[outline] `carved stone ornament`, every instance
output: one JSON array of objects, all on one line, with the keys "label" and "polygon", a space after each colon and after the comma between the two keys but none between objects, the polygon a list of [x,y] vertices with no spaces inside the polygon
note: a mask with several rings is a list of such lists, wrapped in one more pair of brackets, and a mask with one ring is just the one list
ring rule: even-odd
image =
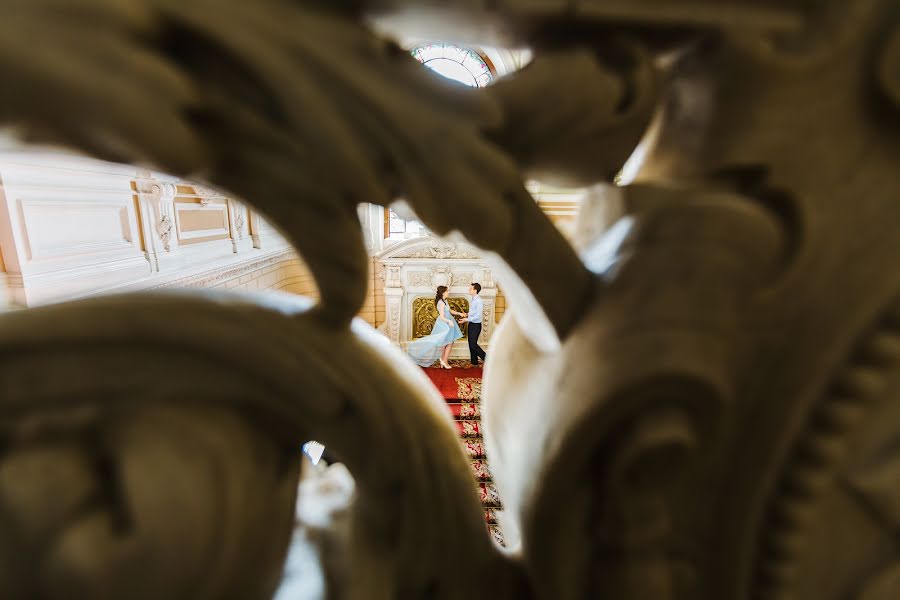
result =
[{"label": "carved stone ornament", "polygon": [[160,218],[157,228],[164,250],[167,252],[171,251],[171,237],[174,227],[172,220],[168,214],[163,214]]},{"label": "carved stone ornament", "polygon": [[415,250],[410,252],[394,255],[395,258],[428,258],[441,260],[452,259],[476,259],[480,257],[473,253],[460,248],[458,244],[437,239],[432,239],[428,247]]},{"label": "carved stone ornament", "polygon": [[[311,271],[322,298],[315,304],[283,294],[234,295],[200,290],[100,298],[0,314],[0,599],[272,598],[279,585],[292,532],[321,572],[322,596],[342,600],[442,599],[559,600],[895,600],[899,583],[900,460],[900,5],[894,0],[574,0],[567,2],[234,0],[0,0],[0,125],[25,139],[196,179],[250,205],[288,236]],[[367,298],[371,264],[357,214],[362,202],[388,206],[402,198],[434,235],[464,237],[401,242],[377,258],[478,259],[469,248],[483,249],[485,288],[499,282],[511,308],[491,336],[481,406],[486,448],[511,548],[499,550],[489,536],[469,463],[439,395],[400,348],[401,268],[385,269],[389,341],[356,318]],[[528,47],[533,60],[485,88],[465,88],[429,72],[392,39],[454,40],[478,47]],[[353,496],[315,525],[294,521],[303,442],[322,442],[355,478]],[[541,210],[524,182],[589,187],[571,245]],[[327,491],[308,486],[302,506],[324,502]]]},{"label": "carved stone ornament", "polygon": [[195,184],[191,186],[195,193],[199,198],[201,205],[205,206],[209,205],[214,198],[223,198],[222,194],[211,188],[204,186]]},{"label": "carved stone ornament", "polygon": [[222,196],[222,194],[216,191],[211,188],[205,186],[194,184],[192,187],[197,195],[203,197],[213,197]]},{"label": "carved stone ornament", "polygon": [[401,275],[402,266],[398,265],[392,265],[385,265],[383,273],[384,275],[385,287],[390,288],[398,288],[402,286]]},{"label": "carved stone ornament", "polygon": [[243,239],[244,237],[245,217],[243,208],[239,208],[235,217],[234,222],[236,232],[238,239]]},{"label": "carved stone ornament", "polygon": [[175,225],[170,213],[170,200],[175,197],[177,190],[175,184],[148,179],[137,179],[136,188],[143,198],[148,201],[153,212],[153,219],[156,219],[156,232],[162,245],[163,251],[171,252],[171,241]]},{"label": "carved stone ornament", "polygon": [[433,285],[440,286],[445,286],[449,287],[451,285],[452,271],[451,267],[447,266],[437,266],[431,268],[431,278]]},{"label": "carved stone ornament", "polygon": [[407,281],[408,285],[416,287],[432,287],[432,275],[431,271],[410,271],[407,275]]},{"label": "carved stone ornament", "polygon": [[140,193],[158,202],[163,198],[171,198],[175,196],[177,189],[175,185],[171,183],[158,181],[151,179],[138,179],[136,183],[137,189]]},{"label": "carved stone ornament", "polygon": [[390,339],[394,341],[399,341],[400,335],[401,311],[400,299],[392,300],[389,307]]}]

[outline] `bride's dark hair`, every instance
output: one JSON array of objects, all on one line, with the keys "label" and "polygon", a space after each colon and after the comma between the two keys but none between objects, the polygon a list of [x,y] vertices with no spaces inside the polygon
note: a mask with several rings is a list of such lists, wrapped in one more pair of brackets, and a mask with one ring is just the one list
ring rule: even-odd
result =
[{"label": "bride's dark hair", "polygon": [[437,306],[438,302],[441,300],[444,293],[448,288],[445,286],[438,286],[436,291],[435,302],[435,306]]}]

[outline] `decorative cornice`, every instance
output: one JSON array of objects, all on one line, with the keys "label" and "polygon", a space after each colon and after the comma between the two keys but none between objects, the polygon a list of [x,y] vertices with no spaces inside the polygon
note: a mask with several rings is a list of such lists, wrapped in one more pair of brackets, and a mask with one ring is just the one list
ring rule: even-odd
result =
[{"label": "decorative cornice", "polygon": [[174,288],[199,288],[208,287],[220,281],[232,279],[285,260],[290,260],[296,258],[295,250],[284,250],[261,258],[222,268],[209,270],[189,276],[166,282],[162,284],[148,288],[149,289]]},{"label": "decorative cornice", "polygon": [[204,186],[196,184],[191,184],[191,186],[197,195],[202,198],[216,198],[225,197],[223,194],[211,188]]},{"label": "decorative cornice", "polygon": [[376,255],[376,258],[384,260],[389,259],[427,259],[446,260],[451,259],[480,260],[481,258],[476,248],[468,244],[448,241],[429,236],[404,241],[391,246],[382,252]]}]

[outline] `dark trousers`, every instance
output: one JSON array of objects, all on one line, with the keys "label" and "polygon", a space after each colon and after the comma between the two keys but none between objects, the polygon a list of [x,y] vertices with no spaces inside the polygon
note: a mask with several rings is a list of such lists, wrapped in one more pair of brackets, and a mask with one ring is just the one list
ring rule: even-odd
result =
[{"label": "dark trousers", "polygon": [[474,364],[478,364],[478,359],[484,360],[486,353],[477,343],[482,330],[482,323],[470,323],[468,325],[467,337],[470,351],[471,363]]}]

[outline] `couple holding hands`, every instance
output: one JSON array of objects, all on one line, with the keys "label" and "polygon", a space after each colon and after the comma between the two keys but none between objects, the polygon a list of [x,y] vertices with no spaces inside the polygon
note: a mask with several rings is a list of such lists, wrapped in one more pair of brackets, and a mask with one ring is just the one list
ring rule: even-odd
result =
[{"label": "couple holding hands", "polygon": [[468,288],[471,297],[468,315],[451,310],[447,301],[450,292],[446,286],[437,286],[435,304],[438,315],[430,335],[415,340],[409,344],[407,351],[416,363],[423,367],[430,367],[436,360],[440,360],[441,368],[450,369],[449,358],[453,343],[462,337],[462,331],[453,317],[461,317],[460,323],[468,323],[468,340],[471,361],[474,367],[486,358],[486,352],[477,344],[482,328],[483,303],[479,295],[481,290],[480,284],[474,283]]}]

